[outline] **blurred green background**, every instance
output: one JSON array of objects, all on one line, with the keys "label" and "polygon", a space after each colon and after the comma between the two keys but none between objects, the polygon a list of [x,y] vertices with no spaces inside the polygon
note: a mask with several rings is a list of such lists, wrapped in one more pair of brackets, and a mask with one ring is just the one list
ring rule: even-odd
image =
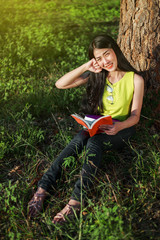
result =
[{"label": "blurred green background", "polygon": [[5,100],[16,95],[27,93],[37,93],[37,91],[42,90],[47,92],[51,90],[54,84],[55,80],[65,72],[87,61],[88,57],[87,53],[89,43],[93,37],[99,33],[107,33],[116,38],[118,33],[119,13],[119,0],[106,1],[98,0],[91,1],[77,0],[64,0],[62,1],[56,0],[0,0],[0,11],[1,15],[0,20],[0,101]]}]

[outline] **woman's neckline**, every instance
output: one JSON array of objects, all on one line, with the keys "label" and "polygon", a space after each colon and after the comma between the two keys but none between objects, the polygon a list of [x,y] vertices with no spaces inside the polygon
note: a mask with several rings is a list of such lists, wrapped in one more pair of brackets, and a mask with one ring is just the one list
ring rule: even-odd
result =
[{"label": "woman's neckline", "polygon": [[121,77],[118,81],[114,82],[110,81],[110,78],[107,77],[108,82],[112,85],[114,85],[122,80],[127,73],[128,72],[123,72]]}]

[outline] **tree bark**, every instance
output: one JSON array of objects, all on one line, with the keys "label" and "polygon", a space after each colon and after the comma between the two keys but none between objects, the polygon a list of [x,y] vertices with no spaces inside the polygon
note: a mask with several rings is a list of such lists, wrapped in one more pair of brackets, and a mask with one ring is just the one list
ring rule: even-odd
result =
[{"label": "tree bark", "polygon": [[143,76],[144,76],[147,89],[149,88],[160,89],[160,0],[121,0],[120,17],[119,35],[117,41],[117,42],[121,49],[124,54],[129,61],[138,71],[143,72]]}]

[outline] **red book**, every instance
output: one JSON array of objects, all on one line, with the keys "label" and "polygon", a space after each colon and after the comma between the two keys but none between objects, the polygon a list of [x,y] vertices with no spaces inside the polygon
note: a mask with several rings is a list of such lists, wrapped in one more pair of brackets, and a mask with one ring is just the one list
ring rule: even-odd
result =
[{"label": "red book", "polygon": [[71,116],[80,124],[86,128],[87,128],[91,137],[100,132],[101,132],[99,128],[99,126],[104,125],[111,125],[113,124],[112,117],[108,115],[109,116],[105,116],[89,115],[85,116],[85,118],[84,118],[77,114],[72,114]]}]

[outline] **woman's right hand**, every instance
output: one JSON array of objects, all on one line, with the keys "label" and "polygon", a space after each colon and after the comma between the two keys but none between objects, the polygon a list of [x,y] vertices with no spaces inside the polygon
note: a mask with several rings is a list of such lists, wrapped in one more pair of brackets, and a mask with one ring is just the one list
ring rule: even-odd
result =
[{"label": "woman's right hand", "polygon": [[85,84],[88,80],[88,76],[85,78],[81,77],[81,76],[84,72],[89,71],[96,73],[98,73],[102,71],[102,69],[98,64],[94,58],[92,59],[86,63],[85,63],[79,67],[67,73],[58,80],[57,81],[55,84],[57,88],[62,89],[66,89],[76,87]]},{"label": "woman's right hand", "polygon": [[96,73],[98,73],[102,71],[102,68],[98,65],[97,61],[93,58],[88,62],[86,64],[86,68],[90,71]]}]

